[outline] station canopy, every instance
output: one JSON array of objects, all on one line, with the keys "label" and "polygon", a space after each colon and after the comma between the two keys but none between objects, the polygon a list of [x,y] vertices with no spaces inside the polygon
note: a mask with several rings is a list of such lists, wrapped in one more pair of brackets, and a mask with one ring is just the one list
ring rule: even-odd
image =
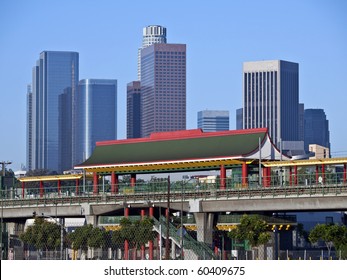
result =
[{"label": "station canopy", "polygon": [[[268,134],[267,128],[260,128],[258,129],[232,130],[217,132],[204,132],[200,129],[166,132],[153,133],[148,137],[142,138],[97,142],[94,150],[91,156],[84,162],[75,166],[74,169],[83,169],[88,172],[106,173],[115,172],[118,174],[141,173],[155,173],[164,172],[210,170],[219,169],[221,165],[228,167],[246,162],[248,164],[260,158],[265,161],[278,160],[281,158],[280,152],[273,144]],[[282,160],[288,160],[290,159],[282,154]]]}]

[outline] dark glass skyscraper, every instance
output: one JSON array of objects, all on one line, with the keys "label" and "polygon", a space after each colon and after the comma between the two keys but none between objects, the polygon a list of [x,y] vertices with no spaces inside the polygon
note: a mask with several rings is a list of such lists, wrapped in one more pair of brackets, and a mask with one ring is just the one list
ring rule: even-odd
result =
[{"label": "dark glass skyscraper", "polygon": [[[59,124],[60,114],[71,114],[74,108],[70,108],[67,112],[62,112],[59,103],[59,95],[63,94],[68,87],[71,91],[71,104],[73,104],[78,83],[79,75],[79,54],[76,52],[54,51],[45,51],[41,53],[36,65],[33,69],[32,96],[32,105],[27,114],[32,116],[31,125],[31,135],[27,143],[31,143],[30,151],[27,155],[29,161],[28,166],[32,169],[46,169],[61,172],[59,165],[61,158],[59,154],[60,149],[59,144],[60,135]],[[73,114],[70,119],[74,119]]]},{"label": "dark glass skyscraper", "polygon": [[134,81],[132,82],[127,84],[127,138],[140,138],[141,136],[141,85],[140,81]]},{"label": "dark glass skyscraper", "polygon": [[299,67],[297,63],[290,62],[279,60],[267,61],[245,62],[243,66],[243,129],[268,127],[270,136],[275,144],[279,147],[280,140],[285,141],[299,141]]},{"label": "dark glass skyscraper", "polygon": [[117,80],[113,79],[86,79],[79,82],[77,98],[76,99],[76,127],[75,131],[76,143],[74,159],[74,165],[82,162],[88,158],[92,153],[97,141],[113,140],[117,139]]},{"label": "dark glass skyscraper", "polygon": [[186,44],[154,44],[141,50],[141,129],[142,137],[147,137],[153,132],[159,132],[179,130],[186,130]]},{"label": "dark glass skyscraper", "polygon": [[305,148],[308,152],[309,148],[309,144],[316,144],[330,149],[330,141],[329,122],[323,109],[304,109],[304,125],[305,129],[304,136]]}]

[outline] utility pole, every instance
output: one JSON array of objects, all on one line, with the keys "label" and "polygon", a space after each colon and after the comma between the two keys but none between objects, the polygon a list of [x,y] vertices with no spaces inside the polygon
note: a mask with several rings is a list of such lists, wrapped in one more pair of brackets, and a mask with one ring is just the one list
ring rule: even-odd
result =
[{"label": "utility pole", "polygon": [[7,161],[2,161],[0,163],[2,166],[2,168],[1,185],[0,193],[1,197],[1,221],[0,240],[0,244],[1,248],[0,259],[1,261],[3,258],[3,253],[4,249],[3,238],[3,228],[4,230],[3,223],[3,207],[4,193],[3,189],[4,185],[4,181],[6,173],[5,166],[10,164],[13,162]]},{"label": "utility pole", "polygon": [[170,205],[170,176],[168,176],[168,182],[167,199],[167,208],[166,225],[166,232],[165,249],[165,259],[168,260],[169,260],[170,256],[169,247],[169,229],[170,223],[169,219]]}]

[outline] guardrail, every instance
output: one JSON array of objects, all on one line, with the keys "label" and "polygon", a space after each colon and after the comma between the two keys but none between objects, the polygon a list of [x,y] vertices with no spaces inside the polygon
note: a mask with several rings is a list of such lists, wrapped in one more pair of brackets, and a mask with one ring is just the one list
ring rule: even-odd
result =
[{"label": "guardrail", "polygon": [[[2,207],[19,207],[41,205],[68,205],[85,203],[104,204],[109,204],[123,202],[138,202],[142,201],[161,202],[167,201],[168,185],[162,184],[153,188],[142,185],[138,185],[129,190],[129,187],[123,187],[119,188],[119,192],[115,194],[110,193],[104,186],[98,186],[105,191],[97,193],[92,192],[90,186],[86,187],[83,192],[77,194],[71,191],[75,186],[62,186],[59,194],[55,188],[46,188],[44,193],[40,195],[39,190],[34,188],[28,189],[23,198],[16,196],[10,196],[2,190],[1,195],[1,203]],[[347,184],[340,183],[338,184],[322,184],[295,186],[255,187],[247,187],[219,189],[215,184],[206,184],[198,188],[187,185],[170,188],[170,202],[186,201],[190,199],[215,200],[248,199],[277,198],[309,197],[326,196],[347,196]]]}]

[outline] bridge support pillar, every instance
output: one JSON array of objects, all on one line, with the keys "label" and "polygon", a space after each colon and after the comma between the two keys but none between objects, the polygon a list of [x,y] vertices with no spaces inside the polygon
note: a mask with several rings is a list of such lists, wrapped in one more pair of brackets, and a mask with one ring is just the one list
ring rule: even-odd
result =
[{"label": "bridge support pillar", "polygon": [[196,223],[197,227],[197,240],[206,243],[210,245],[212,245],[213,230],[213,222],[214,214],[212,213],[194,213]]},{"label": "bridge support pillar", "polygon": [[86,215],[85,217],[87,225],[88,224],[94,225],[93,226],[93,227],[97,226],[97,216],[93,215]]}]

